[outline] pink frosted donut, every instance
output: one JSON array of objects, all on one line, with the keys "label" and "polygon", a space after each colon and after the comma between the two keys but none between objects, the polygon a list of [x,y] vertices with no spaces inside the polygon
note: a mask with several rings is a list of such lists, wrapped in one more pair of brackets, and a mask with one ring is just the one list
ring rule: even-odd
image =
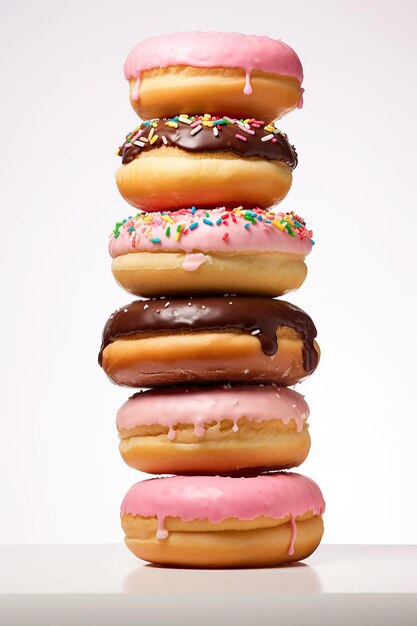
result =
[{"label": "pink frosted donut", "polygon": [[292,213],[273,212],[255,208],[251,211],[219,208],[209,212],[192,208],[172,212],[142,213],[118,223],[110,236],[109,251],[112,258],[112,272],[117,282],[128,291],[136,295],[151,297],[161,295],[174,295],[200,293],[211,294],[230,293],[277,296],[298,288],[304,281],[307,273],[305,258],[312,250],[312,231],[307,229],[304,219]]},{"label": "pink frosted donut", "polygon": [[130,51],[124,66],[124,74],[130,85],[130,101],[135,110],[144,120],[187,112],[192,114],[202,111],[209,111],[213,114],[226,114],[244,118],[249,114],[268,121],[278,118],[296,107],[302,107],[302,93],[303,69],[297,54],[282,41],[263,36],[215,32],[185,32],[154,37],[141,42]]},{"label": "pink frosted donut", "polygon": [[310,440],[307,423],[309,408],[303,397],[298,393],[288,388],[271,385],[227,385],[207,388],[179,388],[155,389],[135,394],[117,412],[117,428],[121,439],[120,452],[126,463],[136,469],[155,474],[218,474],[235,473],[241,470],[280,469],[297,466],[305,460],[310,448]]},{"label": "pink frosted donut", "polygon": [[325,506],[322,494],[317,484],[310,479],[298,474],[281,472],[253,477],[180,476],[148,480],[136,484],[129,490],[122,503],[121,516],[127,546],[137,557],[156,563],[187,566],[216,567],[274,565],[306,558],[315,550],[321,539],[323,531],[322,516]]}]

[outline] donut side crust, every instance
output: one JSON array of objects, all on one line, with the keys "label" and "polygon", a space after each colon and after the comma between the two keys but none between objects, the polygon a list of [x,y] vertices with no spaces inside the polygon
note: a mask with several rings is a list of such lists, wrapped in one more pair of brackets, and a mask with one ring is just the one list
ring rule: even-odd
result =
[{"label": "donut side crust", "polygon": [[212,524],[206,520],[194,520],[186,523],[176,518],[166,518],[164,525],[169,534],[167,538],[161,540],[156,538],[157,526],[157,518],[145,518],[140,516],[122,515],[122,526],[126,536],[125,541],[128,548],[139,558],[159,564],[198,567],[249,567],[277,565],[305,559],[316,549],[321,540],[323,532],[322,516],[308,512],[296,519],[296,537],[293,555],[289,554],[292,531],[289,517],[278,520],[267,517],[260,517],[247,521],[230,518],[218,524]]},{"label": "donut side crust", "polygon": [[250,295],[278,296],[299,288],[303,283],[307,274],[307,268],[302,255],[288,253],[255,251],[234,253],[204,252],[205,260],[195,271],[184,270],[185,252],[160,252],[133,252],[114,258],[112,262],[112,273],[118,284],[132,294],[148,297],[152,297],[161,294],[167,295],[198,294],[215,294],[232,293]]},{"label": "donut side crust", "polygon": [[[119,338],[107,345],[103,352],[102,366],[108,377],[116,384],[134,387],[148,387],[180,383],[239,382],[273,383],[290,386],[306,378],[310,374],[304,370],[303,359],[303,338],[294,329],[282,325],[277,329],[278,351],[270,357],[263,352],[259,341],[255,336],[236,330],[214,331],[177,331],[173,333],[158,333],[133,335]],[[315,340],[314,345],[319,356],[319,346]]]},{"label": "donut side crust", "polygon": [[154,68],[142,71],[139,100],[133,100],[132,95],[136,82],[135,78],[129,81],[129,90],[131,105],[142,119],[149,119],[174,116],[179,113],[194,114],[209,112],[214,115],[226,114],[232,117],[247,119],[248,115],[269,122],[281,117],[295,108],[299,104],[302,92],[298,78],[253,69],[250,76],[252,95],[245,95],[243,91],[246,79],[244,70],[237,68],[224,68],[220,67],[206,68],[174,65],[164,68]]},{"label": "donut side crust", "polygon": [[120,166],[116,172],[116,184],[123,198],[135,207],[148,211],[172,210],[192,206],[196,203],[209,209],[221,206],[241,206],[245,208],[259,207],[267,208],[286,196],[292,184],[292,172],[290,167],[281,161],[264,159],[257,157],[243,157],[227,152],[214,152],[190,153],[175,147],[162,147],[150,152],[145,152],[130,163]]},{"label": "donut side crust", "polygon": [[261,423],[239,420],[239,429],[236,433],[232,430],[233,422],[224,419],[221,423],[209,426],[202,437],[195,436],[191,425],[176,430],[175,440],[169,440],[166,433],[150,435],[148,431],[165,429],[156,425],[141,428],[142,433],[145,428],[148,434],[134,435],[122,438],[119,447],[122,458],[129,466],[144,472],[160,474],[224,474],[237,473],[242,470],[255,471],[278,469],[286,469],[299,466],[307,457],[311,444],[307,424],[300,432],[296,432],[294,423],[286,426],[279,420],[269,420]]}]

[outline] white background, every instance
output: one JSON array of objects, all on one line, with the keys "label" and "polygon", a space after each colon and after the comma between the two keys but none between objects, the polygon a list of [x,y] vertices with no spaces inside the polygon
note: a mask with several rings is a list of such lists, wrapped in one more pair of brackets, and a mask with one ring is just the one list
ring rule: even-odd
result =
[{"label": "white background", "polygon": [[317,244],[309,261],[310,274],[304,287],[289,298],[306,309],[317,323],[323,358],[317,373],[300,387],[311,407],[312,451],[301,471],[318,481],[327,500],[326,542],[388,543],[417,543],[416,496],[416,263],[416,73],[417,47],[415,2],[248,1],[199,3],[187,1],[148,3],[133,1],[32,2],[1,2],[0,70],[2,139],[1,146],[1,316],[0,543],[121,541],[118,511],[123,494],[140,476],[119,459],[114,421],[117,408],[129,393],[110,384],[96,363],[102,327],[112,310],[131,300],[113,281],[106,244],[113,223],[131,212],[117,193],[113,175],[118,163],[113,151],[137,122],[129,103],[121,66],[129,50],[142,38],[175,30],[234,30],[280,37],[297,50],[305,68],[305,107],[284,119],[281,125],[297,148],[301,159],[285,207],[302,213],[314,230]]}]

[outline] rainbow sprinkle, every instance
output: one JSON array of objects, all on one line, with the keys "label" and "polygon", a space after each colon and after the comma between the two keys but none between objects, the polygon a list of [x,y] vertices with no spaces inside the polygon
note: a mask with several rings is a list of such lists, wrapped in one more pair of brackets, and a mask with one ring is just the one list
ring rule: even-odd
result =
[{"label": "rainbow sprinkle", "polygon": [[[259,139],[263,142],[268,141],[277,142],[276,135],[280,135],[288,140],[287,135],[271,124],[267,124],[263,121],[254,118],[236,119],[225,116],[224,117],[214,116],[207,114],[191,116],[184,114],[170,118],[162,118],[144,122],[126,136],[124,144],[117,149],[116,155],[124,157],[125,153],[134,146],[140,151],[145,147],[149,148],[149,146],[157,147],[170,145],[169,139],[162,134],[157,134],[155,130],[159,127],[159,131],[163,131],[163,127],[176,128],[188,126],[191,137],[204,130],[213,132],[216,137],[220,136],[222,127],[228,125],[234,125],[236,129],[235,137],[241,141],[246,142],[251,139]],[[255,137],[258,128],[265,134]],[[146,137],[142,134],[146,132]]]},{"label": "rainbow sprinkle", "polygon": [[[128,234],[133,248],[138,244],[140,237],[144,237],[154,244],[161,243],[160,233],[162,224],[167,225],[164,232],[166,237],[170,237],[172,227],[175,232],[174,238],[178,242],[181,236],[189,236],[200,226],[205,225],[211,228],[215,225],[221,239],[226,242],[232,236],[228,230],[230,221],[240,225],[247,231],[253,228],[261,228],[265,230],[277,230],[293,238],[303,239],[308,238],[314,246],[312,230],[307,229],[305,220],[294,212],[280,212],[256,208],[249,210],[240,206],[233,209],[221,207],[208,211],[194,207],[190,209],[182,209],[173,212],[169,211],[149,213],[141,212],[134,216],[117,222],[110,236],[115,239],[124,234]],[[153,230],[159,226],[158,234]]]}]

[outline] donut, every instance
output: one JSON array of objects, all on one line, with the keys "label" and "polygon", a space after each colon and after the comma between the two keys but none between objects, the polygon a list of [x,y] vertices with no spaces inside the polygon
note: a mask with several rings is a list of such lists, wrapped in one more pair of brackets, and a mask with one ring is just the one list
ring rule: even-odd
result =
[{"label": "donut", "polygon": [[258,472],[267,469],[283,469],[298,466],[306,459],[310,446],[307,422],[309,408],[302,395],[285,387],[249,385],[207,387],[154,389],[134,394],[117,412],[117,427],[121,441],[119,448],[123,460],[132,467],[141,471],[157,474],[227,474],[249,469]]},{"label": "donut", "polygon": [[289,387],[304,379],[316,369],[319,358],[319,347],[315,341],[316,329],[310,317],[301,309],[287,302],[259,297],[229,297],[201,297],[136,301],[112,313],[105,326],[99,356],[99,363],[111,381],[122,386],[150,387],[184,383],[244,382],[273,383]]},{"label": "donut", "polygon": [[246,35],[237,33],[201,32],[190,32],[165,35],[151,38],[139,43],[129,54],[124,65],[124,74],[130,85],[130,99],[132,107],[142,119],[174,115],[180,112],[196,113],[202,110],[209,110],[216,114],[225,114],[241,117],[249,112],[260,119],[271,121],[302,105],[302,93],[303,69],[297,54],[284,42],[264,36]]},{"label": "donut", "polygon": [[112,272],[118,284],[131,293],[139,296],[152,297],[160,295],[208,294],[219,294],[230,293],[267,296],[278,296],[300,287],[306,278],[307,268],[304,260],[312,248],[312,231],[307,229],[305,221],[293,213],[271,212],[256,208],[251,210],[218,208],[208,212],[194,207],[173,212],[142,213],[116,224],[109,241],[109,251],[112,258]]},{"label": "donut", "polygon": [[149,211],[176,209],[192,205],[197,197],[200,205],[211,208],[221,205],[252,207],[256,206],[267,207],[281,200],[289,191],[292,181],[292,170],[297,166],[297,153],[284,134],[274,126],[252,118],[238,120],[205,114],[200,116],[179,115],[170,119],[160,119],[143,122],[129,134],[117,153],[122,158],[122,164],[116,173],[116,183],[123,198],[135,207]]},{"label": "donut", "polygon": [[295,473],[280,472],[252,477],[178,476],[167,478],[156,478],[137,483],[126,494],[121,507],[121,520],[127,546],[139,558],[159,564],[196,567],[223,567],[268,566],[283,564],[307,558],[319,545],[323,532],[322,515],[325,509],[325,503],[318,485],[310,479]]}]

